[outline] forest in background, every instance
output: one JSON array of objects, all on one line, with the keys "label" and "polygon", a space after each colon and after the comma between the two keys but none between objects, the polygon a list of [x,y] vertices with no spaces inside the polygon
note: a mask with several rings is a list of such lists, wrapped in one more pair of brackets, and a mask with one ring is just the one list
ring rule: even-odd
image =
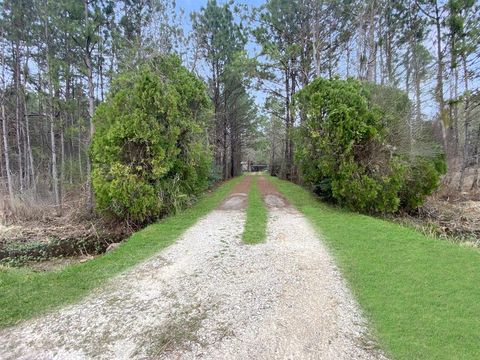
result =
[{"label": "forest in background", "polygon": [[[185,66],[206,82],[213,109],[212,117],[206,129],[213,156],[210,183],[240,174],[242,162],[268,162],[272,173],[288,179],[299,180],[294,158],[293,130],[301,121],[299,113],[294,111],[295,95],[317,77],[345,79],[351,77],[404,91],[410,100],[405,106],[404,126],[400,127],[401,153],[417,155],[444,153],[449,170],[443,183],[457,190],[475,189],[478,185],[478,172],[480,133],[479,100],[479,4],[471,0],[328,1],[314,0],[270,0],[260,7],[210,1],[198,12],[189,15],[178,11],[174,2],[159,0],[12,1],[3,0],[1,15],[1,79],[0,100],[2,125],[1,168],[4,217],[15,216],[39,206],[42,210],[51,207],[60,212],[64,205],[92,209],[94,202],[91,184],[91,166],[88,151],[95,129],[92,120],[97,106],[104,101],[117,74],[138,69],[141,64],[159,55],[176,54]],[[384,93],[386,104],[398,95],[393,91]],[[184,25],[190,17],[191,30],[186,33]],[[435,138],[439,146],[433,146],[426,134]]]}]

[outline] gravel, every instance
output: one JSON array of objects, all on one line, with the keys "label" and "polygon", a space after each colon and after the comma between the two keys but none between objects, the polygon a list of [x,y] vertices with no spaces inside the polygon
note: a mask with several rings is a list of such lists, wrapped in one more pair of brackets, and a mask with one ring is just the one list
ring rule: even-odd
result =
[{"label": "gravel", "polygon": [[303,216],[290,208],[271,208],[269,218],[267,243],[251,246],[245,245],[240,241],[245,219],[243,210],[214,210],[187,231],[175,244],[147,261],[120,275],[79,303],[63,309],[0,331],[0,359],[251,359],[385,359],[369,336],[359,309],[327,250]]}]

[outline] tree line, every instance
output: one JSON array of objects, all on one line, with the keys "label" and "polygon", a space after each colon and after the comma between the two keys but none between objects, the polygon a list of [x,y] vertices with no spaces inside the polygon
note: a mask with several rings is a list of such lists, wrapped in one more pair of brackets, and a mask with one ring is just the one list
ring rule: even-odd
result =
[{"label": "tree line", "polygon": [[[266,0],[262,6],[250,8],[239,3],[208,0],[200,10],[190,15],[191,31],[185,32],[186,16],[170,0],[64,0],[54,1],[32,0],[3,0],[0,19],[1,65],[0,112],[1,120],[0,174],[3,194],[12,202],[17,200],[52,204],[59,207],[70,194],[85,194],[86,208],[91,209],[94,204],[90,147],[95,131],[93,118],[98,105],[106,101],[118,76],[139,70],[150,60],[162,55],[176,54],[184,66],[203,80],[212,105],[211,115],[203,126],[207,147],[213,152],[209,183],[238,175],[242,169],[242,159],[269,161],[271,172],[292,180],[301,178],[295,162],[295,132],[307,115],[296,107],[297,93],[319,77],[328,79],[353,78],[383,86],[384,90],[375,95],[377,103],[402,108],[401,126],[395,126],[397,151],[409,156],[445,154],[449,171],[448,181],[460,189],[478,186],[478,163],[480,159],[479,78],[479,32],[480,6],[473,0]],[[265,97],[262,109],[254,98],[259,96]],[[397,89],[407,94],[406,102],[394,101],[402,98]]]},{"label": "tree line", "polygon": [[[410,116],[406,117],[404,149],[413,155],[433,150],[421,145],[426,126],[433,131],[447,160],[449,168],[448,181],[463,189],[466,169],[478,166],[479,158],[480,122],[478,116],[478,86],[480,71],[479,51],[480,39],[479,25],[480,15],[480,4],[472,0],[378,0],[362,1],[348,0],[332,1],[310,0],[270,0],[255,13],[258,26],[254,31],[256,40],[262,47],[262,64],[266,72],[261,80],[271,99],[266,105],[272,121],[282,120],[284,124],[284,142],[281,146],[283,155],[280,159],[272,149],[272,168],[286,178],[296,178],[298,174],[293,163],[294,153],[291,129],[300,122],[302,114],[293,114],[291,105],[297,92],[318,77],[330,79],[352,77],[364,81],[401,89],[406,92],[412,103]],[[475,177],[471,184],[476,187],[479,179]],[[271,147],[279,148],[278,142]]]},{"label": "tree line", "polygon": [[18,197],[46,201],[52,200],[54,205],[58,206],[67,192],[81,185],[87,195],[87,207],[91,209],[93,205],[91,185],[91,167],[88,149],[94,132],[93,117],[97,104],[103,100],[116,73],[126,68],[134,67],[136,62],[147,55],[155,41],[155,51],[169,51],[173,46],[166,31],[162,37],[146,32],[150,24],[167,25],[166,20],[154,16],[154,11],[165,11],[167,3],[148,1],[86,1],[63,0],[59,1],[15,0],[2,1],[0,38],[1,46],[1,96],[2,144],[0,172],[9,198]]}]

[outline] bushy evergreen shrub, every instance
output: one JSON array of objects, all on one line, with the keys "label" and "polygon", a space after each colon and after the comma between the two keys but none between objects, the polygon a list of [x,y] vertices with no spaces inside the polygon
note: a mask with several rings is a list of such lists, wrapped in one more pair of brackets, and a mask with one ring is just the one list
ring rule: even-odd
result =
[{"label": "bushy evergreen shrub", "polygon": [[184,205],[206,187],[211,164],[210,153],[205,137],[206,120],[210,110],[210,105],[203,82],[182,66],[177,57],[162,57],[151,61],[136,70],[122,74],[114,83],[108,99],[98,107],[94,118],[96,129],[91,148],[91,154],[93,169],[92,175],[97,207],[101,212],[110,214],[118,218],[140,223],[151,221]]},{"label": "bushy evergreen shrub", "polygon": [[295,139],[296,147],[296,160],[305,182],[313,187],[314,191],[323,197],[334,201],[353,210],[370,213],[385,213],[397,211],[401,206],[410,209],[421,204],[426,196],[432,192],[438,184],[439,174],[432,161],[418,157],[416,164],[395,153],[396,147],[388,143],[388,139],[392,137],[388,130],[399,125],[389,127],[389,122],[402,120],[405,114],[400,114],[397,118],[391,108],[388,112],[375,105],[371,98],[372,86],[353,79],[343,80],[335,79],[329,80],[317,79],[297,94],[296,107],[301,113],[302,122],[298,129]]},{"label": "bushy evergreen shrub", "polygon": [[399,194],[402,208],[408,211],[414,210],[424,202],[426,196],[430,195],[437,187],[440,180],[440,176],[446,172],[445,162],[442,156],[432,159],[427,159],[426,157],[415,157],[417,158],[407,160],[409,165],[406,172],[404,182]]}]

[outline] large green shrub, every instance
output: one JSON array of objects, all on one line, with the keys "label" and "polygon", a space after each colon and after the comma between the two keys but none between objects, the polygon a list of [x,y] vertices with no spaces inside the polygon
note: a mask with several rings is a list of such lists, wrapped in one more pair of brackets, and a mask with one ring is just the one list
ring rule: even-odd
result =
[{"label": "large green shrub", "polygon": [[403,185],[399,193],[402,208],[408,211],[414,210],[424,202],[426,196],[431,194],[437,187],[439,183],[440,176],[446,172],[445,162],[442,156],[431,159],[418,156],[407,160],[409,165],[406,172]]},{"label": "large green shrub", "polygon": [[372,213],[396,212],[400,206],[410,209],[422,203],[426,195],[430,194],[437,185],[439,176],[432,163],[419,157],[415,163],[410,164],[410,160],[395,153],[396,147],[388,142],[392,138],[391,129],[399,129],[399,124],[407,115],[400,103],[404,103],[404,98],[399,102],[398,113],[393,109],[383,110],[375,104],[374,87],[352,79],[344,81],[336,79],[331,80],[317,79],[299,92],[296,98],[297,109],[302,112],[302,122],[296,134],[296,160],[304,180],[313,187],[314,191],[325,198],[335,201],[354,210]]},{"label": "large green shrub", "polygon": [[92,175],[97,207],[100,211],[124,219],[139,223],[151,221],[185,204],[196,194],[205,189],[210,169],[210,154],[205,137],[205,121],[210,109],[210,105],[203,82],[182,66],[176,57],[160,57],[134,71],[125,73],[115,81],[108,99],[98,107],[94,118],[96,129],[91,149],[93,169]]}]

